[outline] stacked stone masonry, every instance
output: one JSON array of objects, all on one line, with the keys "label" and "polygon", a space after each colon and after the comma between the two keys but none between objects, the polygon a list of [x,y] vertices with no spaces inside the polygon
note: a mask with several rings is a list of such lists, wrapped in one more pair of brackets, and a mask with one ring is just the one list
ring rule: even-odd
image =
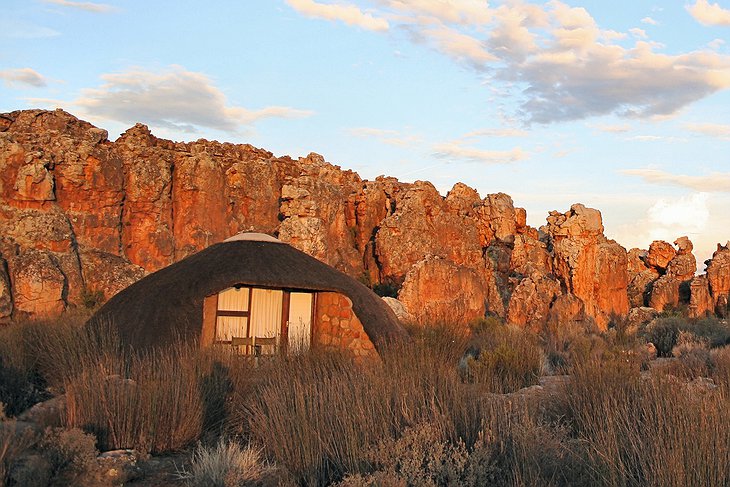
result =
[{"label": "stacked stone masonry", "polygon": [[360,321],[353,311],[351,301],[348,297],[338,293],[330,292],[319,292],[317,296],[314,335],[316,344],[325,348],[347,350],[353,354],[356,359],[370,358],[377,356],[374,346],[364,330]]}]

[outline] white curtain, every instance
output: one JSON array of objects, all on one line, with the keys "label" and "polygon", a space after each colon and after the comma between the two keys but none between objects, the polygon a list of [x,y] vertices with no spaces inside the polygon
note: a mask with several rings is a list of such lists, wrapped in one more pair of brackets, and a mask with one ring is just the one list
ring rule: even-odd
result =
[{"label": "white curtain", "polygon": [[215,341],[230,341],[234,337],[245,337],[246,335],[248,319],[247,317],[237,317],[219,316],[217,318],[216,333]]},{"label": "white curtain", "polygon": [[281,329],[283,292],[281,290],[259,289],[254,288],[252,293],[251,314],[251,335],[258,337],[278,337]]},{"label": "white curtain", "polygon": [[233,311],[248,311],[249,307],[249,288],[245,287],[237,288],[232,287],[221,291],[218,295],[218,310]]}]

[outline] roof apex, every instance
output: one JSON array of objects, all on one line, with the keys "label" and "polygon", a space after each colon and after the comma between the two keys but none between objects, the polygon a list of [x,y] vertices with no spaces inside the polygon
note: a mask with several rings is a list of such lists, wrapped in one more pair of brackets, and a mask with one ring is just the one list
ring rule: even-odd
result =
[{"label": "roof apex", "polygon": [[242,232],[228,238],[223,242],[246,241],[256,241],[263,242],[278,243],[283,244],[283,242],[274,237],[267,234],[262,233],[248,232]]}]

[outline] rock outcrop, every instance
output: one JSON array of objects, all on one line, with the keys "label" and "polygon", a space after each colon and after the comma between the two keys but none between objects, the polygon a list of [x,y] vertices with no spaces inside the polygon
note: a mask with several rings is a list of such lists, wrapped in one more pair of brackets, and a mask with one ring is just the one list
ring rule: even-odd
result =
[{"label": "rock outcrop", "polygon": [[687,237],[679,237],[674,243],[677,248],[676,254],[669,261],[663,274],[653,284],[649,300],[649,306],[660,311],[670,308],[676,308],[681,304],[689,305],[690,301],[691,283],[696,271],[696,259],[692,253],[693,245]]},{"label": "rock outcrop", "polygon": [[545,230],[551,237],[554,255],[554,272],[560,278],[568,292],[583,301],[586,315],[595,320],[599,328],[606,329],[612,316],[622,316],[628,314],[629,304],[627,295],[628,279],[628,259],[626,250],[614,241],[606,238],[603,234],[602,216],[598,210],[587,208],[580,204],[575,204],[564,214],[554,211],[550,213]]},{"label": "rock outcrop", "polygon": [[650,305],[658,309],[687,303],[694,316],[726,312],[730,287],[730,249],[719,245],[704,277],[696,278],[691,241],[682,237],[674,243],[653,242],[648,250],[627,250],[604,236],[600,211],[575,204],[567,213],[551,212],[540,231],[527,225],[527,214],[502,192],[480,196],[474,189],[457,182],[445,197],[429,182],[404,183],[384,175],[369,182],[313,153],[301,158],[280,157],[249,145],[200,140],[186,143],[158,139],[145,125],[137,124],[111,143],[106,132],[63,111],[31,110],[0,114],[0,323],[21,317],[48,316],[110,296],[137,279],[243,230],[269,233],[376,288],[397,296],[411,320],[424,325],[442,321],[463,324],[492,313],[516,325],[537,329],[566,322],[592,321],[604,329],[615,315],[626,315],[631,307]]}]

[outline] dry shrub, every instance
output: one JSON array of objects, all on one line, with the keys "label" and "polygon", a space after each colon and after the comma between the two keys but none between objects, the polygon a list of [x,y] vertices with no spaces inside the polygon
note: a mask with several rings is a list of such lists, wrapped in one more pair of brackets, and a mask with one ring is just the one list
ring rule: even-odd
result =
[{"label": "dry shrub", "polygon": [[598,330],[593,323],[571,322],[564,323],[549,323],[540,334],[541,339],[549,371],[558,374],[564,374],[575,363],[587,360],[588,358],[600,356],[607,348],[605,340],[599,335]]},{"label": "dry shrub", "polygon": [[199,444],[193,452],[189,470],[184,470],[179,473],[179,477],[188,485],[192,487],[235,487],[259,485],[265,481],[273,469],[264,459],[261,450],[250,446],[243,447],[235,442],[221,439],[213,448]]},{"label": "dry shrub", "polygon": [[525,387],[537,384],[541,374],[543,362],[542,353],[537,341],[537,337],[529,332],[520,329],[503,326],[498,326],[482,332],[476,337],[476,343],[480,350],[478,357],[473,358],[467,363],[468,377],[469,381],[486,385],[489,390],[496,393],[504,393],[513,392]]},{"label": "dry shrub", "polygon": [[726,346],[709,351],[712,365],[711,377],[717,385],[723,388],[726,392],[730,393],[730,346]]},{"label": "dry shrub", "polygon": [[672,350],[672,354],[677,360],[668,367],[668,373],[672,374],[679,377],[690,379],[709,376],[712,363],[710,353],[708,339],[697,337],[692,333],[685,331],[680,331],[677,339],[677,343]]},{"label": "dry shrub", "polygon": [[12,420],[0,422],[0,486],[6,485],[11,468],[20,457],[36,444],[38,440],[38,436],[32,428],[24,427]]},{"label": "dry shrub", "polygon": [[645,328],[644,335],[645,339],[655,344],[660,356],[670,356],[673,348],[677,345],[681,332],[687,332],[704,341],[710,349],[730,344],[730,326],[727,321],[716,318],[707,318],[696,320],[689,320],[675,316],[656,319]]},{"label": "dry shrub", "polygon": [[156,453],[177,450],[196,440],[202,432],[206,411],[206,398],[201,392],[199,385],[204,378],[212,374],[213,364],[192,345],[178,344],[164,350],[159,350],[140,355],[133,355],[119,361],[116,368],[111,369],[104,363],[88,367],[77,375],[69,379],[65,387],[67,395],[67,426],[80,427],[95,434],[102,450],[132,448],[145,452]]},{"label": "dry shrub", "polygon": [[95,465],[97,454],[95,437],[77,428],[68,429],[62,428],[47,428],[38,444],[38,448],[49,461],[55,475],[60,472],[79,473],[85,472]]},{"label": "dry shrub", "polygon": [[698,395],[690,392],[685,384],[664,378],[641,378],[637,364],[623,361],[613,362],[591,361],[574,368],[572,380],[568,388],[568,399],[572,424],[578,439],[584,442],[593,484],[612,486],[639,485],[660,486],[711,485],[727,485],[730,480],[730,457],[723,454],[715,455],[710,452],[725,451],[730,443],[730,430],[726,426],[730,420],[730,411],[727,407],[727,391],[720,389]]},{"label": "dry shrub", "polygon": [[[466,345],[446,329],[417,333],[412,343],[391,346],[381,352],[382,362],[359,367],[344,355],[315,353],[296,357],[278,357],[257,371],[262,382],[246,390],[245,396],[234,395],[234,428],[265,447],[267,455],[299,485],[325,485],[349,475],[347,482],[374,482],[379,485],[394,485],[392,469],[372,470],[387,459],[387,453],[396,443],[401,454],[390,454],[402,470],[418,463],[417,458],[429,458],[434,467],[428,474],[437,479],[458,470],[459,483],[476,478],[484,481],[466,485],[483,485],[487,482],[509,485],[515,471],[524,479],[539,479],[548,486],[552,477],[562,478],[558,471],[571,472],[577,469],[568,465],[574,458],[564,453],[567,440],[562,429],[551,430],[532,416],[523,400],[502,400],[484,383],[463,383],[455,366]],[[529,446],[538,437],[544,439],[540,450]],[[461,459],[464,451],[470,459],[465,466]],[[372,448],[378,449],[381,455],[373,457]],[[438,431],[438,441],[428,436]],[[416,425],[429,425],[422,431]],[[556,440],[550,446],[548,438]]]},{"label": "dry shrub", "polygon": [[677,343],[680,329],[686,325],[686,320],[672,315],[671,317],[657,318],[647,325],[644,331],[643,335],[646,341],[653,343],[657,349],[658,356],[663,357],[671,356],[671,351]]},{"label": "dry shrub", "polygon": [[449,443],[442,432],[436,425],[425,423],[405,430],[400,438],[382,440],[369,452],[368,459],[380,471],[392,477],[407,480],[410,484],[425,485],[452,485],[458,482],[464,471],[468,457],[468,453],[463,443],[459,442],[455,444]]}]

